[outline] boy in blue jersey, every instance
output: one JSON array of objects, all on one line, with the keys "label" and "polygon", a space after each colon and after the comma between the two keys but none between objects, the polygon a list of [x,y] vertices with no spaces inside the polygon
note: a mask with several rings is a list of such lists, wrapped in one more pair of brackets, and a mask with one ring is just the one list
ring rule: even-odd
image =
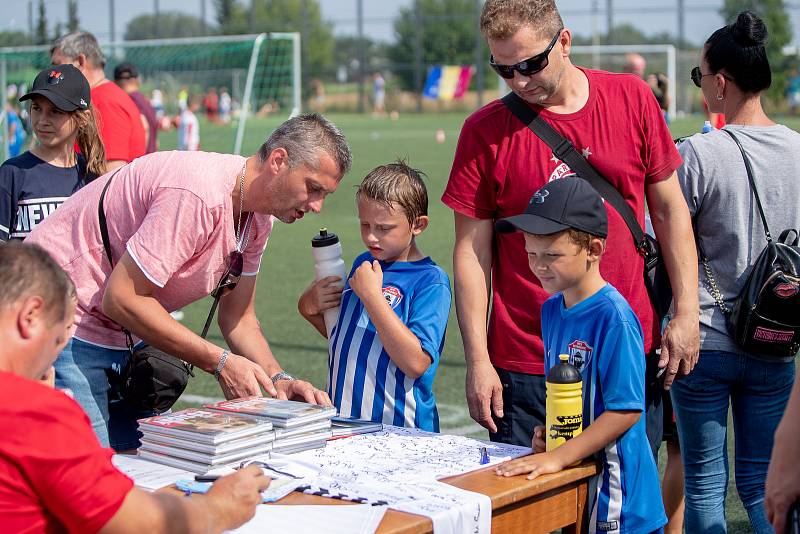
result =
[{"label": "boy in blue jersey", "polygon": [[601,471],[591,485],[589,532],[638,533],[661,532],[666,521],[660,491],[657,469],[647,440],[643,418],[645,361],[641,325],[629,305],[617,290],[603,279],[600,272],[600,262],[608,232],[607,214],[601,197],[589,183],[573,175],[553,181],[535,193],[523,214],[499,220],[495,225],[498,232],[523,231],[530,269],[545,290],[554,294],[543,305],[541,312],[546,372],[559,362],[559,354],[569,354],[569,362],[581,371],[583,382],[583,432],[551,452],[545,452],[544,427],[535,427],[532,446],[536,454],[498,466],[497,475],[508,476],[529,473],[529,479],[562,469],[592,455],[600,461]]},{"label": "boy in blue jersey", "polygon": [[419,250],[416,239],[428,226],[428,195],[419,171],[399,162],[378,167],[369,173],[360,184],[356,196],[362,239],[368,250],[355,259],[343,291],[339,277],[326,277],[312,284],[301,296],[298,305],[299,312],[325,337],[324,311],[340,305],[340,314],[329,340],[328,394],[341,415],[399,426],[412,427],[439,432],[439,421],[432,386],[443,346],[451,299],[450,283],[447,274]]}]

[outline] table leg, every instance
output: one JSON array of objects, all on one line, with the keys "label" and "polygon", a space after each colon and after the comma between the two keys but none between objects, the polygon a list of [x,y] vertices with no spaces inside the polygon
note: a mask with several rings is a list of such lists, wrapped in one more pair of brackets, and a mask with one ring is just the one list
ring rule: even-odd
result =
[{"label": "table leg", "polygon": [[587,480],[583,480],[577,487],[576,520],[575,524],[562,528],[562,534],[586,534],[588,531],[588,518],[585,517],[587,508],[588,488]]}]

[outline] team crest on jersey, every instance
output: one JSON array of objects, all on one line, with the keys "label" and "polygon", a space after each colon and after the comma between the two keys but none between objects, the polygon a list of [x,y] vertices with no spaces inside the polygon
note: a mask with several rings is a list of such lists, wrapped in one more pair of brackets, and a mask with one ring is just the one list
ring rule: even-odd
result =
[{"label": "team crest on jersey", "polygon": [[403,297],[403,295],[397,287],[393,286],[387,286],[383,288],[383,295],[386,300],[389,304],[392,309],[393,309],[399,304]]},{"label": "team crest on jersey", "polygon": [[568,344],[569,354],[569,363],[575,366],[578,370],[582,370],[583,366],[587,363],[591,356],[593,348],[583,341],[579,340],[576,340]]}]

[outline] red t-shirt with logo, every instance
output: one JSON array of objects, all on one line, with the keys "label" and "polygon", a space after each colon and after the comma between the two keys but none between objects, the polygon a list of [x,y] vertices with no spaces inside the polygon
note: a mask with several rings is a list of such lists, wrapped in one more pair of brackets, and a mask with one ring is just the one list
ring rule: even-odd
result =
[{"label": "red t-shirt with logo", "polygon": [[28,379],[6,372],[0,372],[0,486],[0,532],[92,533],[100,530],[117,512],[134,483],[111,464],[112,450],[101,447],[90,425],[88,417],[77,403],[62,392]]},{"label": "red t-shirt with logo", "polygon": [[[581,69],[589,80],[589,98],[582,110],[569,114],[558,114],[536,107],[542,117],[586,156],[591,164],[619,190],[636,214],[640,224],[644,227],[645,186],[669,178],[682,162],[659,107],[648,85],[633,75]],[[573,173],[566,164],[556,159],[550,148],[512,114],[502,102],[497,100],[478,110],[466,120],[461,132],[450,176],[442,201],[456,212],[473,218],[494,220],[522,213],[534,192],[551,180]],[[493,243],[492,302],[488,330],[488,350],[493,364],[509,371],[536,374],[544,374],[540,311],[542,303],[549,297],[529,269],[523,234],[495,234]],[[647,352],[652,349],[659,330],[643,280],[643,260],[636,250],[629,230],[615,210],[606,203],[609,221],[607,247],[600,264],[601,273],[628,301],[642,324]]]},{"label": "red t-shirt with logo", "polygon": [[92,106],[94,110],[100,134],[105,150],[107,161],[120,160],[128,162],[146,153],[146,138],[139,111],[135,103],[130,96],[113,82],[105,82],[91,89]]}]

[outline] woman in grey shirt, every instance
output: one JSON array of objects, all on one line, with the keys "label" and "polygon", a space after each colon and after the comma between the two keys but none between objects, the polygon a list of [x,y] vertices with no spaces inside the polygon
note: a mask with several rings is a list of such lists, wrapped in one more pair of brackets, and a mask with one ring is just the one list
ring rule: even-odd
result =
[{"label": "woman in grey shirt", "polygon": [[[712,296],[711,283],[702,263],[699,268],[700,336],[700,360],[691,374],[673,384],[672,393],[685,471],[686,532],[726,532],[725,505],[728,477],[726,442],[729,402],[733,410],[737,490],[756,533],[773,533],[764,513],[764,485],[775,431],[789,396],[795,372],[794,362],[768,359],[742,351],[727,332],[725,316]],[[717,30],[705,43],[700,65],[692,70],[692,79],[701,89],[711,111],[725,114],[729,130],[735,133],[752,162],[755,182],[771,229],[776,234],[787,228],[800,228],[800,165],[796,157],[800,152],[800,134],[773,122],[762,109],[761,94],[771,85],[771,73],[764,46],[767,35],[765,24],[752,12],[742,12],[734,23]],[[723,131],[693,135],[678,146],[685,163],[677,172],[692,215],[698,239],[709,260],[709,267],[727,308],[731,307],[742,288],[755,261],[766,244],[765,233],[747,177],[742,155],[733,139]]]}]

